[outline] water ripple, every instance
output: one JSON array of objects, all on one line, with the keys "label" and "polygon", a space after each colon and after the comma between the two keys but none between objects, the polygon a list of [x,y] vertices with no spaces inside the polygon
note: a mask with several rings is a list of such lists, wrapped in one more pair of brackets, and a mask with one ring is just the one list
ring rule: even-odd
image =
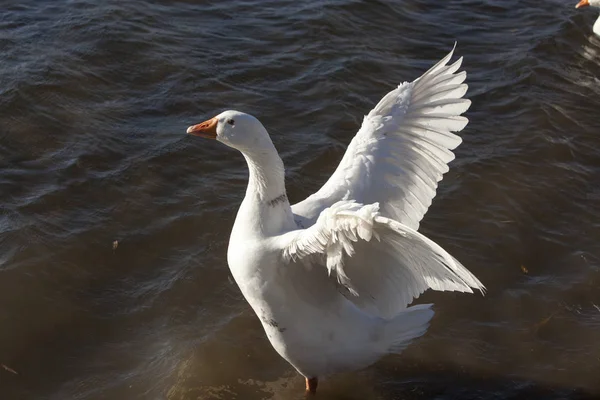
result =
[{"label": "water ripple", "polygon": [[457,54],[463,56],[472,104],[463,143],[421,228],[470,268],[490,288],[486,298],[427,292],[422,301],[434,301],[438,312],[428,335],[397,358],[392,357],[366,372],[332,379],[329,394],[355,398],[490,398],[505,397],[572,398],[597,392],[597,332],[600,320],[599,164],[600,40],[590,33],[596,15],[559,0],[528,2],[514,0],[390,1],[329,0],[325,1],[153,1],[27,0],[5,4],[0,19],[0,47],[3,51],[0,90],[0,327],[0,362],[17,370],[22,381],[0,378],[6,398],[154,398],[189,399],[204,395],[247,398],[286,398],[303,384],[271,349],[229,275],[225,259],[229,231],[245,187],[247,172],[242,157],[220,145],[184,136],[185,128],[228,108],[254,113],[266,125],[287,166],[288,195],[295,201],[315,191],[333,171],[364,116],[381,97],[398,83],[416,78],[458,42]]}]

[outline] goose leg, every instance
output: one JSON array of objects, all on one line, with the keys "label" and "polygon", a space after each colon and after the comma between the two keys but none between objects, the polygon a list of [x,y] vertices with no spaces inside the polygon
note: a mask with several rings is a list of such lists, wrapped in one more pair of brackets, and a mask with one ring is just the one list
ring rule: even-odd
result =
[{"label": "goose leg", "polygon": [[305,378],[306,384],[306,394],[310,394],[312,395],[316,394],[316,392],[318,384],[318,379],[319,378],[316,377],[312,378]]}]

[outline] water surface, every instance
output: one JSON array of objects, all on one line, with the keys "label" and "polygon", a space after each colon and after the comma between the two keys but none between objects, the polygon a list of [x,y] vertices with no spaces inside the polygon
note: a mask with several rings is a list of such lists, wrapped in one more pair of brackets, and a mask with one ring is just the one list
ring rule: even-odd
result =
[{"label": "water surface", "polygon": [[225,258],[229,233],[245,188],[247,172],[242,156],[220,144],[184,135],[186,127],[232,108],[254,114],[265,124],[287,165],[288,196],[295,202],[316,191],[334,169],[364,116],[384,94],[401,82],[415,79],[458,43],[457,54],[463,56],[473,105],[467,114],[471,122],[462,133],[464,140],[420,228],[465,264],[490,289],[486,296],[428,292],[418,302],[436,302],[436,315],[427,334],[399,356],[390,356],[364,371],[332,377],[320,385],[320,399],[591,399],[600,392],[600,116],[600,39],[591,34],[596,11],[574,9],[575,1],[550,0],[442,1],[257,1],[152,1],[3,1],[0,21],[0,365],[0,397],[4,399],[302,399],[304,381],[271,348],[260,325],[230,277]]}]

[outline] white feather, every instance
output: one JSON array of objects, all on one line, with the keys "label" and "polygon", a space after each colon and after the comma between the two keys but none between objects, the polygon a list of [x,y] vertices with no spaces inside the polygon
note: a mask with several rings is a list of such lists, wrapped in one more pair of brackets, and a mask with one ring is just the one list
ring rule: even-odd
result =
[{"label": "white feather", "polygon": [[469,121],[460,115],[470,107],[470,101],[462,98],[467,89],[465,71],[457,73],[463,58],[448,66],[454,50],[413,83],[403,83],[383,97],[365,119],[359,131],[350,144],[336,171],[320,190],[305,200],[292,206],[292,211],[308,224],[315,222],[321,211],[342,199],[351,199],[364,204],[379,202],[382,214],[416,230],[436,194],[437,184],[448,170],[447,163],[455,159],[452,151],[461,143],[461,139],[453,133],[462,130]]},{"label": "white feather", "polygon": [[472,288],[484,291],[484,287],[479,280],[446,251],[434,242],[410,227],[380,215],[379,204],[363,205],[350,200],[343,200],[324,210],[314,225],[306,229],[290,232],[280,237],[284,260],[289,263],[319,253],[327,255],[326,263],[329,274],[337,277],[338,283],[344,286],[355,296],[349,299],[361,308],[385,318],[391,318],[400,312],[419,295],[429,288],[440,291],[455,291],[472,293]]}]

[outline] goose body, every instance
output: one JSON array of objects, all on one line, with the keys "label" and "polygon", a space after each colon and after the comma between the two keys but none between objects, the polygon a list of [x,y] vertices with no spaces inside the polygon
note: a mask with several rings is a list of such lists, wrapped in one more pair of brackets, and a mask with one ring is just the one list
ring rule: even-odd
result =
[{"label": "goose body", "polygon": [[434,242],[418,232],[419,223],[434,198],[437,185],[454,157],[452,151],[462,140],[453,133],[462,130],[468,121],[460,115],[469,108],[470,102],[462,98],[467,89],[464,72],[457,73],[462,59],[448,66],[452,52],[417,80],[402,84],[386,95],[366,117],[335,172],[320,190],[301,202],[291,206],[286,194],[283,163],[263,125],[254,117],[238,111],[226,111],[203,123],[189,127],[187,133],[217,140],[240,151],[246,159],[249,170],[248,186],[231,233],[227,257],[233,277],[261,322],[268,338],[276,351],[305,377],[307,391],[314,394],[319,377],[339,372],[364,368],[388,353],[398,353],[425,332],[433,315],[430,305],[407,306],[426,289],[467,292],[485,289],[481,282],[454,258]]}]

